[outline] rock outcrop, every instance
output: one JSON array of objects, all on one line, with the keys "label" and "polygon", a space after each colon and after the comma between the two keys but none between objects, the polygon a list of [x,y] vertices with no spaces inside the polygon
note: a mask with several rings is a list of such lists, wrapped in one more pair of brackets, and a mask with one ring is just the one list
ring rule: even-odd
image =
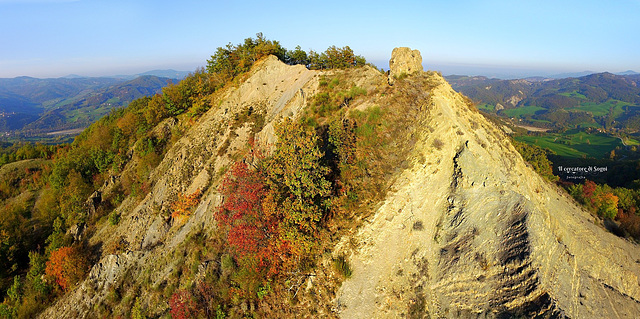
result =
[{"label": "rock outcrop", "polygon": [[422,58],[419,50],[412,50],[407,47],[398,47],[393,49],[391,58],[389,62],[390,74],[389,72],[390,84],[397,77],[403,74],[408,75],[412,74],[416,72],[423,72]]},{"label": "rock outcrop", "polygon": [[[344,282],[338,294],[336,304],[342,318],[487,318],[636,318],[640,312],[640,249],[635,245],[604,230],[563,191],[539,177],[524,161],[504,134],[480,114],[467,108],[461,97],[440,76],[432,75],[439,82],[432,95],[432,104],[427,107],[425,125],[431,130],[423,136],[415,149],[413,167],[403,172],[393,187],[395,192],[389,195],[370,221],[355,235],[357,248],[349,255],[354,275]],[[345,238],[342,247],[353,246],[354,238]]]}]

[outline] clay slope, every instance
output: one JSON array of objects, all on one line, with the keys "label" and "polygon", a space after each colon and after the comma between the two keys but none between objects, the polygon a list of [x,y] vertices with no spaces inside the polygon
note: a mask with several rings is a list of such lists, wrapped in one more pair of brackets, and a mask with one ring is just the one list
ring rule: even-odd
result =
[{"label": "clay slope", "polygon": [[[438,83],[425,114],[429,131],[422,137],[413,155],[413,167],[403,172],[394,185],[395,192],[389,194],[370,221],[360,229],[356,237],[358,246],[350,255],[353,276],[342,284],[335,302],[340,315],[344,318],[446,317],[451,318],[469,317],[612,318],[637,318],[640,313],[640,248],[607,232],[595,224],[592,216],[578,207],[573,200],[556,187],[543,180],[525,163],[504,134],[477,112],[470,110],[445,80],[436,75]],[[349,239],[345,238],[337,249],[349,254]]]},{"label": "clay slope", "polygon": [[[396,178],[391,192],[353,238],[347,237],[336,246],[334,255],[346,255],[353,268],[353,276],[343,283],[335,298],[334,313],[346,318],[409,317],[512,317],[631,318],[640,313],[640,250],[635,246],[601,229],[587,212],[582,211],[560,190],[544,181],[529,168],[511,145],[507,136],[466,105],[461,97],[436,73],[419,73],[397,81],[387,97],[381,93],[350,107],[362,109],[377,104],[396,100],[394,94],[405,94],[404,101],[414,92],[418,101],[429,100],[418,120],[426,133],[420,136],[411,156],[412,164]],[[266,145],[274,141],[273,125],[283,117],[296,117],[309,104],[309,100],[318,90],[320,77],[337,71],[311,71],[302,66],[287,66],[272,56],[258,63],[245,80],[212,96],[212,108],[182,135],[151,174],[151,191],[142,199],[126,198],[117,209],[122,215],[117,227],[104,222],[88,241],[90,246],[103,247],[101,256],[84,281],[40,315],[46,318],[70,318],[95,317],[106,304],[115,304],[113,313],[127,313],[137,298],[150,316],[160,317],[167,314],[166,296],[161,296],[162,289],[188,260],[188,245],[198,238],[214,234],[216,230],[212,212],[221,202],[217,190],[224,168],[243,150],[253,130],[259,143]],[[168,218],[171,203],[180,194],[191,194],[198,189],[203,193],[200,203],[188,219],[180,223]],[[368,91],[385,85],[386,79],[376,69],[366,67],[350,71],[349,78]],[[264,125],[256,129],[248,124],[233,125],[236,116],[250,113],[263,113]],[[178,128],[175,120],[169,119],[154,129],[159,138]],[[196,280],[218,265],[210,260],[199,264],[192,280]],[[320,289],[310,280],[305,291],[318,297]],[[419,84],[436,82],[436,88],[420,91]],[[101,191],[108,192],[119,177],[115,176]],[[319,268],[317,278],[334,279]],[[135,170],[137,163],[130,163],[124,170]],[[120,287],[121,295],[114,298],[114,287]]]},{"label": "clay slope", "polygon": [[[195,241],[211,237],[218,231],[212,214],[222,201],[218,189],[226,167],[246,151],[248,141],[254,133],[257,146],[269,147],[275,140],[273,126],[285,117],[296,117],[309,103],[309,98],[317,92],[321,76],[348,71],[311,71],[301,65],[290,66],[281,62],[273,55],[255,63],[250,73],[211,97],[212,108],[184,132],[181,138],[168,150],[160,164],[151,173],[151,190],[142,200],[128,196],[117,209],[121,216],[117,227],[104,222],[87,241],[90,247],[101,247],[101,255],[84,281],[41,314],[41,318],[91,318],[116,304],[108,313],[128,313],[136,299],[145,307],[145,312],[152,317],[168,316],[168,297],[160,295],[169,278],[179,277],[180,269],[191,263],[189,246]],[[192,215],[184,220],[170,219],[171,205],[179,194],[191,194],[200,190],[202,196]],[[374,68],[366,66],[353,71],[351,78],[355,84],[368,90],[385,83],[384,76]],[[175,119],[169,118],[153,129],[158,139],[168,139],[174,131],[182,129]],[[187,281],[194,282],[202,279],[207,272],[219,270],[220,260],[207,260],[198,264],[195,276]],[[261,125],[235,120],[249,114],[259,114]],[[103,194],[110,192],[122,176],[113,176],[101,190]],[[123,172],[136,170],[137,163],[131,161]]]},{"label": "clay slope", "polygon": [[[219,205],[220,199],[217,190],[222,174],[222,169],[231,162],[233,157],[245,148],[252,129],[250,125],[233,126],[234,119],[238,114],[249,111],[264,114],[266,127],[256,134],[266,141],[271,140],[272,122],[284,117],[296,115],[306,102],[305,95],[316,90],[319,72],[307,70],[304,66],[287,66],[271,55],[257,64],[247,78],[235,87],[231,87],[212,97],[211,105],[215,105],[174,144],[151,174],[151,191],[140,201],[132,197],[126,198],[117,210],[122,213],[121,222],[115,227],[105,223],[89,241],[90,245],[102,247],[103,253],[98,263],[93,266],[87,278],[79,287],[62,298],[40,316],[47,318],[76,318],[96,316],[98,307],[105,302],[115,287],[121,287],[125,281],[128,287],[162,287],[170,276],[174,275],[186,261],[183,254],[185,244],[197,236],[207,236],[216,230],[212,212]],[[183,222],[173,221],[168,218],[171,203],[179,193],[190,194],[198,190],[203,193],[202,199],[190,218]],[[121,308],[130,309],[132,300],[139,298],[143,304],[158,304],[148,293],[135,288],[127,290],[123,288]],[[172,130],[176,124],[174,119],[168,119],[155,128],[157,135],[162,137]],[[202,275],[216,263],[204,263],[200,264],[198,274]],[[166,311],[166,309],[147,309],[148,314],[159,315]],[[114,176],[110,184],[101,190],[107,193],[111,184],[115,184],[119,176]],[[136,170],[135,163],[130,163],[124,170]],[[118,251],[109,254],[109,247],[118,247]]]}]

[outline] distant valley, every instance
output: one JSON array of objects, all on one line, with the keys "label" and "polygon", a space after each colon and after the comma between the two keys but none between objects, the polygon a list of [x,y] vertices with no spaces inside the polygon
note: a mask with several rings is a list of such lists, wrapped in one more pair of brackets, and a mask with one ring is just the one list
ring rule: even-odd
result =
[{"label": "distant valley", "polygon": [[634,132],[640,130],[640,99],[639,74],[619,75],[608,73],[599,73],[580,77],[557,79],[533,78],[513,80],[490,79],[482,76],[452,76],[446,77],[452,86],[478,103],[478,108],[487,112],[514,119],[526,125],[552,129],[569,128],[595,128],[628,132]]},{"label": "distant valley", "polygon": [[161,93],[161,89],[171,83],[178,83],[188,72],[169,70],[156,70],[133,76],[97,77],[85,77],[70,75],[66,77],[43,79],[27,77],[7,78],[0,79],[0,135],[3,140],[46,140],[54,137],[59,139],[59,134],[46,134],[54,132],[73,130],[86,127],[108,113],[113,109],[126,106],[132,101],[141,97]]}]

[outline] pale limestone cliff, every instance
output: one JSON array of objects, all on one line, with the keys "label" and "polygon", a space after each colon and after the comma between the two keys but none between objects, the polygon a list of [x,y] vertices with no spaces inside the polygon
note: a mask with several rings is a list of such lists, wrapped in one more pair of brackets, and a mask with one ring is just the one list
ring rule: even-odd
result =
[{"label": "pale limestone cliff", "polygon": [[606,231],[594,223],[594,218],[580,208],[561,190],[542,179],[525,163],[504,134],[476,112],[465,105],[462,98],[440,77],[439,85],[433,92],[432,103],[427,109],[425,124],[433,131],[422,136],[415,150],[413,167],[405,171],[394,185],[395,191],[386,198],[371,220],[356,235],[358,246],[350,255],[354,275],[343,283],[335,302],[343,318],[447,317],[452,318],[514,317],[571,318],[636,318],[640,312],[640,251],[639,247]]},{"label": "pale limestone cliff", "polygon": [[420,51],[416,50],[412,50],[407,47],[398,47],[393,49],[390,61],[389,60],[390,74],[390,80],[391,82],[397,77],[403,74],[408,75],[418,72],[423,72],[422,59]]}]

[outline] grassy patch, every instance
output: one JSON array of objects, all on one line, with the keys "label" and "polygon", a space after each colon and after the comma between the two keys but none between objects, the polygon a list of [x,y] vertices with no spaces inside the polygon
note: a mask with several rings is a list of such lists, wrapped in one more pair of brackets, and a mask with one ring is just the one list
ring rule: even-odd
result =
[{"label": "grassy patch", "polygon": [[333,266],[335,271],[345,278],[350,278],[352,274],[352,270],[348,262],[343,256],[340,256],[332,260]]},{"label": "grassy patch", "polygon": [[488,104],[484,103],[486,104],[481,104],[477,105],[478,110],[479,110],[487,112],[491,112],[495,111],[495,106],[490,104]]},{"label": "grassy patch", "polygon": [[577,98],[586,100],[587,98],[586,96],[574,90],[575,91],[570,92],[558,93],[560,95],[568,97]]},{"label": "grassy patch", "polygon": [[625,138],[624,141],[626,145],[631,146],[635,146],[640,145],[640,141],[639,141],[635,139],[629,138]]},{"label": "grassy patch", "polygon": [[618,146],[622,146],[620,139],[603,134],[590,134],[583,131],[571,130],[561,134],[548,134],[541,136],[521,136],[515,137],[516,140],[549,149],[561,156],[578,158],[582,157],[601,158],[605,158],[614,149]]},{"label": "grassy patch", "polygon": [[537,106],[522,106],[524,107],[520,107],[513,109],[506,109],[502,111],[502,113],[509,117],[521,118],[527,115],[532,115],[536,114],[536,112],[544,110],[546,110],[545,108]]},{"label": "grassy patch", "polygon": [[624,106],[630,105],[629,103],[616,100],[608,100],[607,102],[601,103],[586,102],[582,103],[578,109],[583,111],[590,112],[595,116],[604,116],[608,114],[610,109],[613,109],[613,117],[615,118],[619,116],[624,113]]}]

